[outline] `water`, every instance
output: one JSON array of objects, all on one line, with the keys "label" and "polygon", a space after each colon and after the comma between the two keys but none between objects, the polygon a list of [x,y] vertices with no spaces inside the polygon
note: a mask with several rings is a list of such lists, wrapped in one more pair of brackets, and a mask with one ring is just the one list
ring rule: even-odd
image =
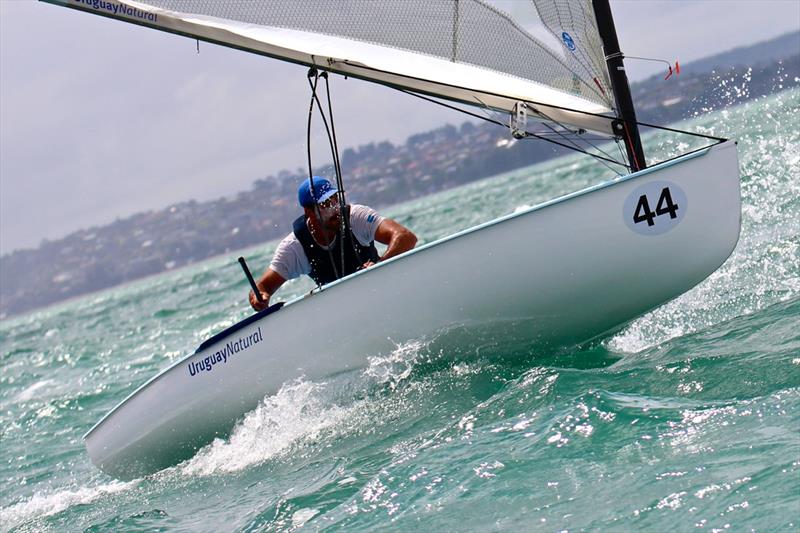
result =
[{"label": "water", "polygon": [[[795,90],[696,119],[691,127],[739,139],[744,205],[741,241],[727,264],[698,287],[595,344],[567,353],[537,353],[515,358],[487,347],[432,360],[422,343],[408,343],[365,369],[324,382],[292,381],[241,420],[229,440],[213,442],[188,461],[153,476],[125,483],[113,480],[91,466],[80,437],[111,407],[160,369],[194,349],[206,337],[246,316],[245,285],[234,257],[221,258],[0,323],[0,423],[0,530],[179,530],[183,531],[333,529],[361,532],[378,528],[468,530],[751,531],[797,531],[800,526],[800,173],[799,90]],[[481,221],[602,181],[608,171],[578,156],[528,168],[394,208],[387,213],[413,228],[425,243]],[[658,133],[645,138],[649,153],[666,156],[688,147]],[[246,251],[252,266],[264,267],[275,243]],[[284,288],[284,300],[308,290],[309,282],[297,281]]]}]

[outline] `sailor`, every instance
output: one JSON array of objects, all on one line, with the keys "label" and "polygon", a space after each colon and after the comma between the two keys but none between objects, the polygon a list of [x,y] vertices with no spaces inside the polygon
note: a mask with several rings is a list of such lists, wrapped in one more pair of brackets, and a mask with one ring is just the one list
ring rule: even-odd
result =
[{"label": "sailor", "polygon": [[[312,180],[307,179],[298,187],[298,200],[305,213],[293,222],[293,231],[283,239],[277,248],[270,264],[257,283],[263,302],[258,302],[253,291],[249,293],[250,304],[257,312],[267,307],[270,298],[284,282],[304,274],[309,276],[320,286],[412,249],[418,238],[407,228],[395,221],[381,216],[373,209],[367,206],[355,204],[345,206],[345,212],[349,214],[349,231],[341,238],[341,212],[337,190],[327,179],[314,176]],[[388,247],[380,257],[374,244],[376,240]],[[342,265],[342,248],[344,248],[344,265]]]}]

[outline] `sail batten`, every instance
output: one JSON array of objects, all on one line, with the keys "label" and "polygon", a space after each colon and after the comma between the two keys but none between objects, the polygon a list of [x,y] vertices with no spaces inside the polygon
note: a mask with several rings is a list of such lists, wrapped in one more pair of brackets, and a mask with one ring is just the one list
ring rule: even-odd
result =
[{"label": "sail batten", "polygon": [[[44,0],[54,3],[300,64],[311,65],[342,74],[475,106],[510,112],[518,102],[528,102],[533,119],[555,122],[570,127],[611,134],[613,101],[603,90],[607,75],[598,82],[598,75],[575,61],[569,50],[552,50],[505,14],[479,0],[433,0],[391,3],[368,0],[340,1],[279,0],[214,2],[206,0]],[[571,30],[582,37],[585,33]]]}]

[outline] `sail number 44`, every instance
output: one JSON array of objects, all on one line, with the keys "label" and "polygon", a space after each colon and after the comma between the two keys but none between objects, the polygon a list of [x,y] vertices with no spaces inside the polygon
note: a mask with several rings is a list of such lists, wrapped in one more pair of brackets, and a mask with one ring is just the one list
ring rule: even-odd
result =
[{"label": "sail number 44", "polygon": [[660,235],[668,232],[678,226],[686,215],[689,206],[687,196],[681,186],[674,182],[663,180],[656,180],[637,187],[628,194],[623,205],[623,220],[630,230],[641,235],[650,236]]},{"label": "sail number 44", "polygon": [[669,187],[664,187],[661,191],[656,207],[655,212],[652,211],[646,194],[640,195],[636,208],[633,214],[633,222],[637,224],[644,222],[649,226],[654,226],[656,216],[669,215],[671,219],[676,219],[679,207],[673,200]]}]

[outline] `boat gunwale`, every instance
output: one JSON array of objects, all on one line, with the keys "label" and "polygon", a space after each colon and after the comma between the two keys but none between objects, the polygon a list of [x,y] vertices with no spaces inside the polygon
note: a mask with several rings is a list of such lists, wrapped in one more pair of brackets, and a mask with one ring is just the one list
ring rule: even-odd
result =
[{"label": "boat gunwale", "polygon": [[208,348],[212,343],[208,343],[214,338],[218,342],[242,327],[243,322],[249,324],[259,320],[254,318],[263,313],[260,319],[293,305],[315,294],[323,292],[333,287],[407,257],[424,251],[453,240],[528,214],[584,196],[616,185],[621,184],[670,167],[708,154],[712,149],[729,147],[736,144],[735,140],[729,139],[657,164],[634,173],[604,181],[574,192],[566,194],[525,209],[505,215],[441,238],[380,262],[369,268],[358,271],[295,298],[283,304],[281,308],[268,312],[264,311],[251,315],[200,343],[197,349],[172,363],[138,387],[121,401],[83,435],[82,439],[85,440],[127,402],[178,366],[197,354],[201,348]]}]

